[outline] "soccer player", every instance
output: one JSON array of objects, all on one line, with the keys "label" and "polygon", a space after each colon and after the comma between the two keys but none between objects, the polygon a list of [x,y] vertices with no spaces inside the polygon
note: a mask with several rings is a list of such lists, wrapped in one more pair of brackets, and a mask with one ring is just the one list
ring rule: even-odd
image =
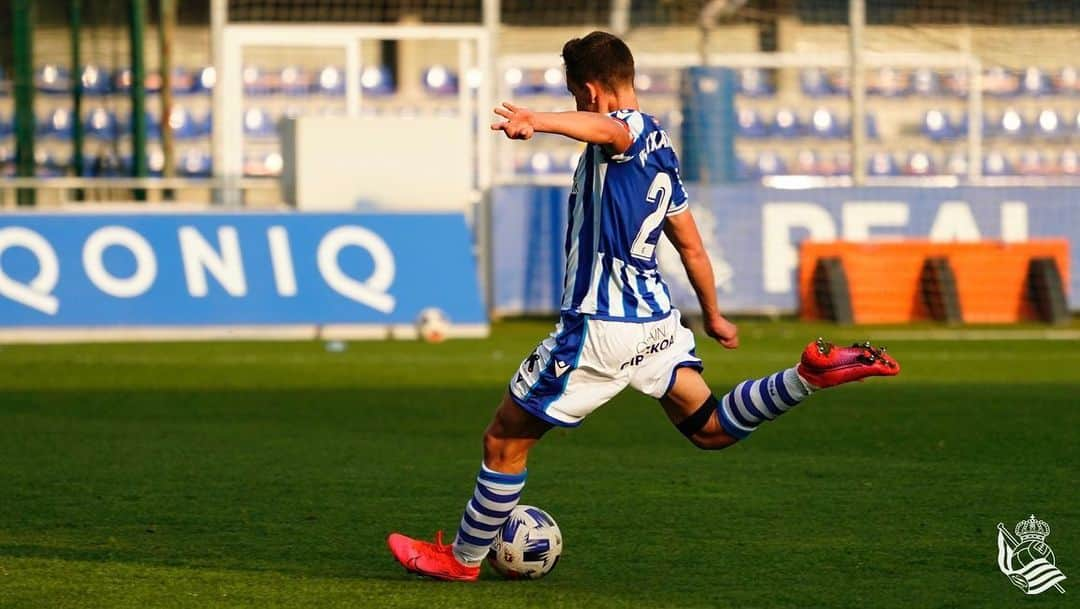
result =
[{"label": "soccer player", "polygon": [[674,426],[701,449],[721,449],[748,437],[760,424],[775,419],[819,389],[875,375],[890,376],[900,372],[896,361],[868,343],[842,349],[819,339],[806,347],[798,365],[755,380],[746,380],[718,399],[701,376],[703,364],[695,354],[694,335],[682,325],[658,270],[654,250],[662,230],[677,249],[700,304],[706,334],[730,350],[739,347],[738,329],[719,312],[710,261],[695,224],[670,140],[655,118],[640,111],[634,88],[634,61],[627,44],[611,34],[596,32],[566,43],[562,51],[568,88],[574,97],[578,112],[538,113],[508,102],[493,111],[503,119],[490,127],[513,139],[528,140],[538,133],[558,134],[587,144],[573,179],[565,243],[566,265],[560,317],[554,331],[521,363],[483,436],[483,461],[453,544],[432,543],[393,533],[387,540],[393,555],[408,571],[444,580],[475,580],[496,534],[518,502],[525,481],[528,450],[553,426],[572,427],[628,386],[657,399]]}]

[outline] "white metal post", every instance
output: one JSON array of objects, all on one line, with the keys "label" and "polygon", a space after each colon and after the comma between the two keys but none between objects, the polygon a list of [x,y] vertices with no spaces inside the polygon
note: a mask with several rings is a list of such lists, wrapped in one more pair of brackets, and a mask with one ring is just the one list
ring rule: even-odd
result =
[{"label": "white metal post", "polygon": [[[226,121],[225,93],[222,89],[223,84],[222,71],[226,51],[225,28],[228,16],[228,0],[211,0],[210,12],[212,61],[215,68],[216,81],[212,91],[212,124],[211,141],[212,163],[214,176],[220,179],[225,177],[226,138],[224,134]],[[213,200],[217,203],[226,203],[227,188],[214,190]]]},{"label": "white metal post", "polygon": [[354,38],[346,42],[344,48],[346,56],[345,73],[346,111],[350,119],[359,117],[362,100],[362,93],[360,80],[362,63],[360,45],[358,40]]},{"label": "white metal post", "polygon": [[493,141],[490,133],[484,133],[485,118],[494,104],[493,97],[496,85],[502,79],[496,73],[495,57],[499,48],[499,29],[501,25],[501,0],[483,0],[482,11],[482,22],[484,33],[478,40],[478,64],[482,66],[482,76],[477,98],[479,110],[476,115],[478,142],[478,184],[481,194],[476,225],[477,245],[481,290],[489,318],[494,314],[494,282],[492,233],[493,219],[492,186]]},{"label": "white metal post", "polygon": [[982,161],[983,91],[982,71],[981,62],[974,57],[968,66],[968,80],[969,84],[967,113],[968,117],[968,148],[967,152],[968,162],[968,178],[975,183],[982,178]]},{"label": "white metal post", "polygon": [[857,187],[864,184],[866,176],[865,157],[866,131],[866,84],[863,57],[863,38],[865,26],[865,0],[849,0],[850,60],[851,133],[852,137],[851,145],[852,173],[853,182]]}]

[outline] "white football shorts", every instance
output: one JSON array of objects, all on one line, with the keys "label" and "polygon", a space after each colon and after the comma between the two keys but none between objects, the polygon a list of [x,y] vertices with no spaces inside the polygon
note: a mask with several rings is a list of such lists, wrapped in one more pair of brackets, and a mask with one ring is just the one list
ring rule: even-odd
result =
[{"label": "white football shorts", "polygon": [[649,396],[659,399],[669,391],[678,369],[684,367],[703,370],[702,362],[695,354],[694,334],[680,324],[680,311],[673,309],[666,318],[645,322],[602,320],[575,313],[563,313],[554,331],[521,364],[509,384],[510,395],[517,404],[537,417],[558,426],[570,427],[579,425],[586,416],[610,400],[628,385]]}]

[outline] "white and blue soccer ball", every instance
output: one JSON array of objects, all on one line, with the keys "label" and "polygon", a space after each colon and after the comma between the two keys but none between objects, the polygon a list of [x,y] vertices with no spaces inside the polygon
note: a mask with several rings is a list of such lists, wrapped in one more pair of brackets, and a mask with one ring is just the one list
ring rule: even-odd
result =
[{"label": "white and blue soccer ball", "polygon": [[434,307],[429,307],[422,310],[418,316],[416,324],[418,336],[426,342],[433,343],[441,342],[446,339],[450,326],[449,320],[442,310]]},{"label": "white and blue soccer ball", "polygon": [[534,506],[518,505],[511,513],[507,521],[498,533],[489,552],[488,561],[493,568],[505,577],[513,579],[538,579],[552,571],[558,562],[563,546],[563,541],[560,529],[555,521],[547,512]]}]

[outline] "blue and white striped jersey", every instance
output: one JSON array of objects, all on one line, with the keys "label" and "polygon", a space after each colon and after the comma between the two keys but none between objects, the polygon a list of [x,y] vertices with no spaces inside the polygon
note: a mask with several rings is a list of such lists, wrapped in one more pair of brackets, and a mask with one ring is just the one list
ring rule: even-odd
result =
[{"label": "blue and white striped jersey", "polygon": [[687,210],[687,194],[679,176],[678,160],[667,134],[653,117],[635,110],[620,110],[609,115],[626,125],[633,139],[632,145],[623,154],[609,155],[600,145],[588,144],[577,167],[569,200],[568,225],[565,243],[566,266],[561,307],[563,312],[586,314],[602,320],[646,321],[664,318],[671,311],[670,293],[658,271],[655,249],[666,218]]}]

